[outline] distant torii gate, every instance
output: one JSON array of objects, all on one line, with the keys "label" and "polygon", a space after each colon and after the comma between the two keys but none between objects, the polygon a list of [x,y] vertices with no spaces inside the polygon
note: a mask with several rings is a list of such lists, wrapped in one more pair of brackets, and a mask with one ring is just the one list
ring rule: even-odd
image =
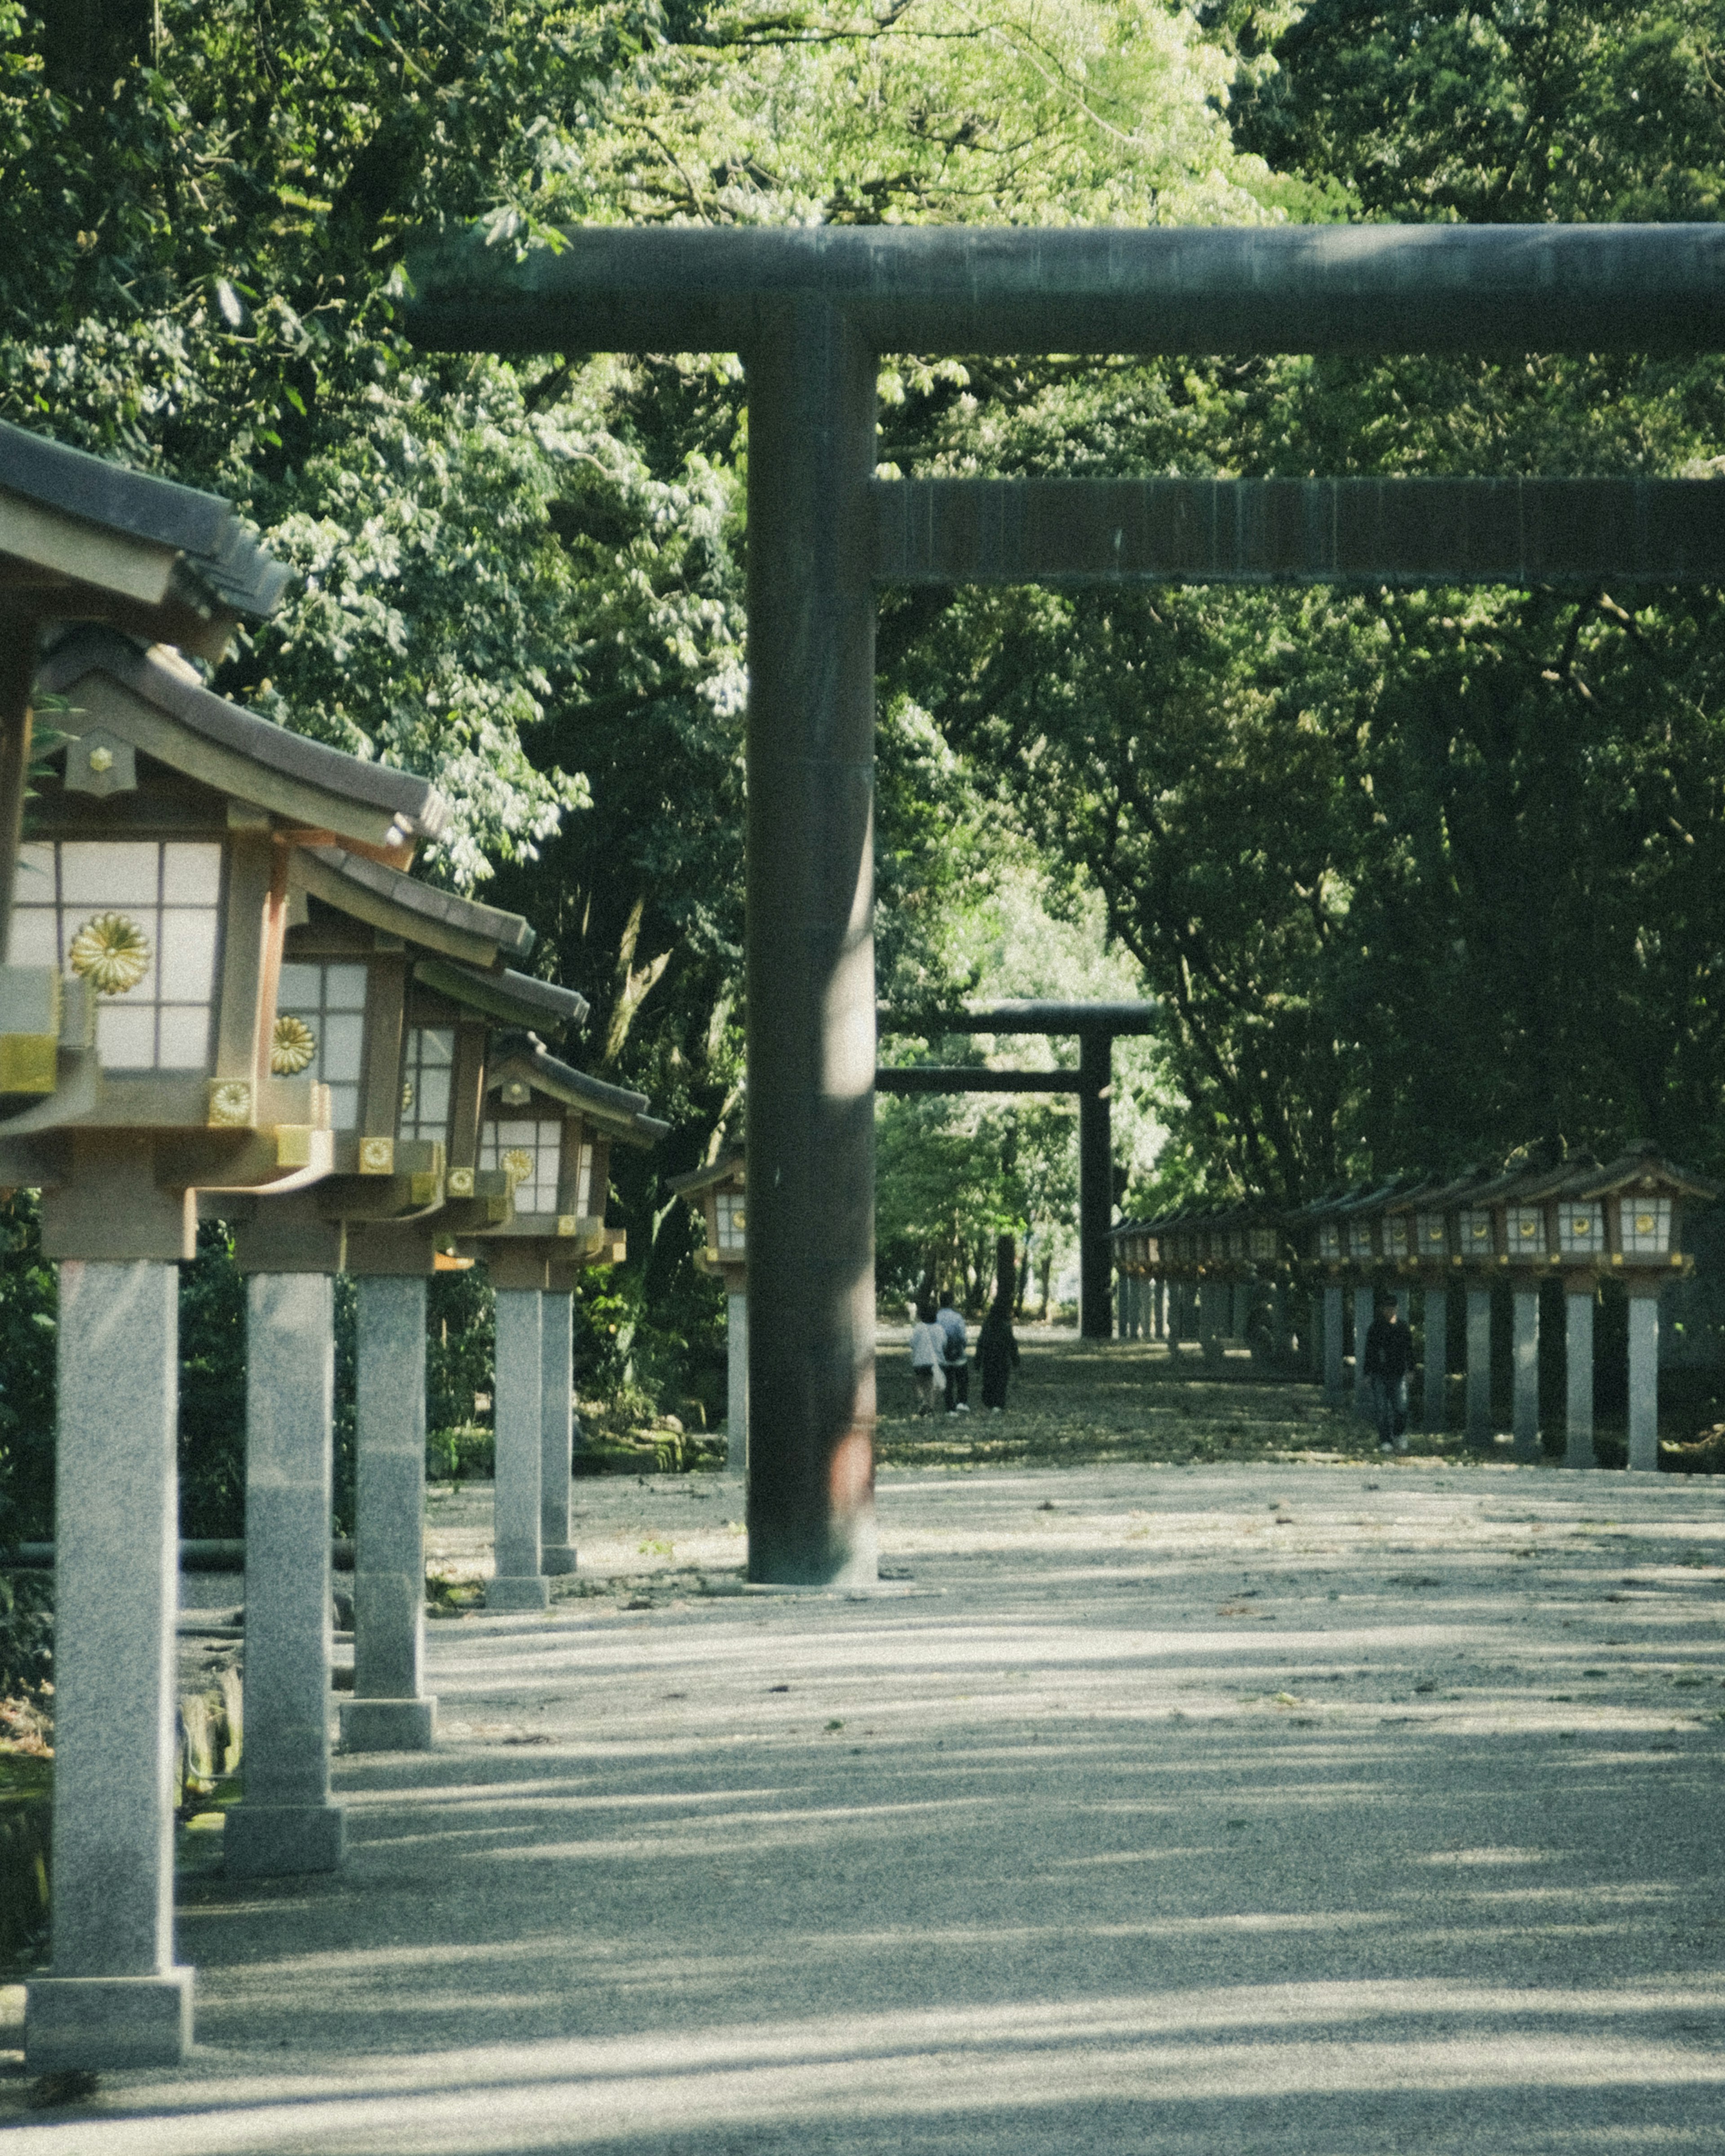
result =
[{"label": "distant torii gate", "polygon": [[749,411],[747,931],[749,1255],[752,1297],[773,1318],[752,1330],[749,1568],[752,1580],[837,1584],[874,1580],[873,1098],[875,1059],[872,854],[875,588],[882,583],[1217,582],[1512,583],[1725,581],[1725,487],[1712,480],[877,480],[875,382],[880,353],[1699,352],[1725,348],[1725,225],[1480,227],[586,228],[525,255],[474,234],[409,261],[408,328],[425,345],[516,352],[739,351],[746,366]]},{"label": "distant torii gate", "polygon": [[1158,1005],[1139,1002],[1083,1001],[1069,1003],[1026,1000],[1005,1003],[979,1010],[925,1015],[881,1010],[876,1021],[880,1033],[935,1038],[960,1032],[1077,1037],[1081,1046],[1078,1070],[1011,1072],[959,1065],[917,1065],[876,1069],[875,1091],[901,1094],[927,1092],[1076,1092],[1079,1102],[1080,1325],[1085,1338],[1111,1337],[1112,1255],[1108,1238],[1113,1203],[1111,1125],[1112,1040],[1117,1036],[1151,1034],[1161,1021]]}]

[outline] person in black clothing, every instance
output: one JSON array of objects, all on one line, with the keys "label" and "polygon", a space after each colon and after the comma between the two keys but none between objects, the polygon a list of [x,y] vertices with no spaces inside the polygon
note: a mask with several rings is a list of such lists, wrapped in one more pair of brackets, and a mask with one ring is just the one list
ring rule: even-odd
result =
[{"label": "person in black clothing", "polygon": [[999,1412],[1005,1408],[1009,1373],[1019,1365],[1019,1350],[1012,1330],[1010,1300],[998,1295],[983,1322],[978,1339],[978,1358],[981,1371],[983,1405],[986,1410]]},{"label": "person in black clothing", "polygon": [[1414,1360],[1410,1332],[1399,1318],[1394,1295],[1381,1291],[1376,1299],[1375,1316],[1366,1334],[1363,1375],[1373,1389],[1372,1399],[1382,1452],[1405,1451],[1406,1441],[1408,1388]]}]

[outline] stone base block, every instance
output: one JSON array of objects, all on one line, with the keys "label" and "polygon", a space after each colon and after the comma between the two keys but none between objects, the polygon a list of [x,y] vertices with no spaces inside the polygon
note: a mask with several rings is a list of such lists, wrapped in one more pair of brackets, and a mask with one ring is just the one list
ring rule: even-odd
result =
[{"label": "stone base block", "polygon": [[577,1570],[577,1551],[573,1546],[567,1544],[545,1544],[542,1551],[542,1569],[545,1574],[552,1576],[572,1574]]},{"label": "stone base block", "polygon": [[193,1970],[177,1966],[161,1974],[124,1977],[32,1978],[28,1983],[25,2032],[26,2071],[33,2075],[61,2071],[153,2067],[179,2063],[192,2045]]},{"label": "stone base block", "polygon": [[223,1830],[223,1869],[231,1876],[266,1876],[336,1871],[343,1864],[345,1840],[344,1814],[337,1805],[270,1805],[244,1801],[228,1813]]},{"label": "stone base block", "polygon": [[521,1611],[545,1610],[549,1605],[549,1582],[543,1575],[497,1577],[485,1583],[485,1608],[495,1611]]},{"label": "stone base block", "polygon": [[435,1698],[356,1698],[341,1702],[340,1712],[342,1746],[348,1751],[429,1751],[435,1746]]}]

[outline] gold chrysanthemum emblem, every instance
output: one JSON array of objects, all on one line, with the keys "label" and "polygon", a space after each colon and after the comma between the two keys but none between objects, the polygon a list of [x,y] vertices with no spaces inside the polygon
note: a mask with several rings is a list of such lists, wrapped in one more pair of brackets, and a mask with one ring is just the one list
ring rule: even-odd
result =
[{"label": "gold chrysanthemum emblem", "polygon": [[295,1075],[307,1069],[316,1054],[316,1038],[311,1029],[300,1018],[289,1014],[278,1015],[273,1029],[270,1055],[270,1068],[273,1074],[282,1076]]},{"label": "gold chrysanthemum emblem", "polygon": [[90,981],[99,993],[112,996],[122,994],[136,987],[149,970],[151,955],[149,940],[137,923],[121,913],[110,911],[95,916],[80,927],[71,942],[68,961],[74,972]]},{"label": "gold chrysanthemum emblem", "polygon": [[502,1165],[506,1172],[517,1183],[530,1177],[533,1173],[534,1163],[532,1156],[524,1148],[513,1148],[505,1153],[502,1158]]}]

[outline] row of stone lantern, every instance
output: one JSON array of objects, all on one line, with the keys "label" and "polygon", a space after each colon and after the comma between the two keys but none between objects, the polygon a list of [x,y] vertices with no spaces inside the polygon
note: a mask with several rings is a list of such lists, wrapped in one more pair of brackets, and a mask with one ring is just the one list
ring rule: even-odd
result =
[{"label": "row of stone lantern", "polygon": [[177,1262],[192,1256],[198,1214],[232,1220],[248,1296],[246,1790],[223,1835],[228,1868],[251,1874],[328,1869],[341,1859],[341,1815],[330,1801],[328,1738],[334,1275],[356,1274],[359,1291],[355,1692],[342,1722],[355,1749],[429,1745],[435,1704],[423,1696],[425,1283],[448,1242],[488,1261],[498,1292],[496,1606],[545,1606],[547,1569],[569,1569],[570,1296],[578,1268],[623,1255],[603,1218],[610,1144],[657,1142],[644,1097],[586,1078],[543,1045],[585,1014],[583,998],[511,968],[533,940],[521,918],[429,889],[405,875],[416,846],[446,827],[448,808],[427,783],[288,733],[213,696],[162,635],[218,657],[239,604],[267,607],[283,578],[237,536],[227,505],[102,466],[0,428],[0,780],[28,767],[29,694],[55,697],[57,741],[20,846],[13,785],[0,896],[0,1183],[41,1189],[44,1253],[61,1264],[56,1518],[57,1779],[79,1801],[55,1808],[53,1966],[28,1988],[26,2046],[32,2068],[171,2061],[190,2040],[191,1973],[172,1959],[171,1794],[177,1555],[176,1485]]},{"label": "row of stone lantern", "polygon": [[1352,1287],[1356,1373],[1359,1372],[1376,1290],[1424,1291],[1426,1424],[1443,1424],[1450,1286],[1459,1281],[1466,1292],[1466,1435],[1473,1443],[1490,1437],[1492,1285],[1510,1283],[1513,1312],[1513,1441],[1517,1457],[1538,1458],[1539,1284],[1548,1277],[1563,1282],[1566,1314],[1566,1464],[1593,1466],[1593,1312],[1600,1281],[1617,1280],[1629,1298],[1629,1465],[1640,1470],[1657,1467],[1658,1297],[1693,1265],[1682,1246],[1684,1207],[1718,1195],[1716,1186],[1676,1167],[1651,1147],[1635,1146],[1609,1163],[1577,1155],[1560,1163],[1472,1172],[1451,1179],[1400,1177],[1375,1186],[1331,1195],[1292,1212],[1253,1206],[1121,1224],[1113,1232],[1120,1275],[1132,1282],[1129,1309],[1154,1316],[1158,1299],[1199,1283],[1268,1280],[1276,1295],[1291,1267],[1299,1267],[1322,1312],[1318,1337],[1327,1393],[1339,1399],[1343,1381],[1345,1298]]},{"label": "row of stone lantern", "polygon": [[668,1187],[688,1203],[703,1229],[703,1241],[696,1254],[696,1265],[725,1282],[727,1309],[727,1471],[747,1471],[747,1177],[745,1157],[739,1152],[673,1180]]}]

